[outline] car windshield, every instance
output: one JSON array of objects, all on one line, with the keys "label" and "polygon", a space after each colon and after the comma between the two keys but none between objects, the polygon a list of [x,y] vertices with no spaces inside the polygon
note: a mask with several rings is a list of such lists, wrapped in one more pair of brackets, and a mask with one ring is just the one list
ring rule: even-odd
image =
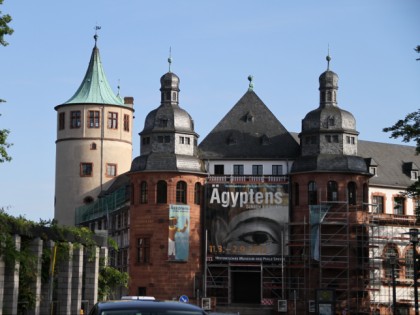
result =
[{"label": "car windshield", "polygon": [[103,311],[102,310],[101,315],[203,315],[203,312],[199,311],[195,311],[175,310],[158,310],[160,311],[154,310],[148,311],[126,310],[109,310],[107,311]]}]

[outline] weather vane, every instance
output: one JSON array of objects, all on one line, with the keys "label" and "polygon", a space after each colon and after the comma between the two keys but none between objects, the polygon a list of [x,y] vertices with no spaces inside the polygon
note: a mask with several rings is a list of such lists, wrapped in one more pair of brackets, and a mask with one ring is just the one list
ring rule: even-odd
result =
[{"label": "weather vane", "polygon": [[172,61],[171,54],[171,47],[170,45],[169,54],[168,62],[169,66],[169,72],[171,72],[171,65]]},{"label": "weather vane", "polygon": [[94,38],[95,42],[95,47],[96,45],[98,37],[97,32],[97,31],[101,29],[101,26],[96,25],[94,28],[95,32]]}]

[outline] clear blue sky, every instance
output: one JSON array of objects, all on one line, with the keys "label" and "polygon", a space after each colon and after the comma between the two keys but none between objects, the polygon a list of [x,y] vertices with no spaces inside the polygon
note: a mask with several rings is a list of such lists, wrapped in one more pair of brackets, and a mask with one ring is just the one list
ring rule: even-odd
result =
[{"label": "clear blue sky", "polygon": [[85,73],[94,43],[93,37],[95,24],[100,26],[98,45],[108,80],[116,92],[119,81],[121,96],[133,96],[135,100],[134,148],[133,157],[139,155],[139,133],[143,128],[145,115],[160,104],[159,79],[168,70],[167,57],[172,46],[172,69],[181,79],[180,105],[191,114],[201,141],[248,89],[247,75],[254,75],[254,90],[289,131],[300,132],[301,121],[307,112],[318,107],[318,77],[326,68],[325,57],[330,46],[331,69],[339,75],[338,105],[355,115],[360,139],[382,142],[401,143],[381,131],[407,114],[420,108],[420,61],[414,60],[420,57],[413,49],[420,41],[420,0],[283,1],[277,0],[177,0],[144,1],[78,0],[65,1],[49,0],[35,1],[5,0],[0,10],[12,16],[15,33],[6,38],[10,46],[0,48],[1,60],[0,97],[7,100],[0,108],[0,128],[11,129],[9,141],[15,144],[9,151],[13,158],[12,162],[0,164],[0,206],[13,216],[22,215],[31,220],[52,219],[54,211],[56,113],[53,107],[68,100],[77,89]]}]

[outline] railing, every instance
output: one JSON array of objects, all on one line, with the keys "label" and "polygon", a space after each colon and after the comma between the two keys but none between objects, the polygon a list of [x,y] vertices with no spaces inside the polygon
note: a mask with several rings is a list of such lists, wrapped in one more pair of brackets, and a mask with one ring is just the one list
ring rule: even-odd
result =
[{"label": "railing", "polygon": [[75,223],[77,225],[81,223],[99,218],[114,211],[119,209],[129,201],[129,197],[128,190],[125,186],[123,186],[111,194],[100,198],[96,201],[92,203],[76,208]]},{"label": "railing", "polygon": [[241,175],[212,175],[207,177],[207,182],[212,183],[212,182],[225,183],[229,183],[233,182],[240,183],[248,183],[253,182],[260,183],[269,182],[267,183],[273,182],[277,183],[279,182],[284,183],[288,183],[288,176],[286,175],[280,175],[276,176],[272,175],[268,176]]}]

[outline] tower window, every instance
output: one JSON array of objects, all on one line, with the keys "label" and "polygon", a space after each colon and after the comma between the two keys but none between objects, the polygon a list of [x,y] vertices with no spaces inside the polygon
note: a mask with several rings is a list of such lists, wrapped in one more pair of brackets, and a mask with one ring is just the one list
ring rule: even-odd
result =
[{"label": "tower window", "polygon": [[356,186],[355,182],[349,182],[348,185],[348,201],[350,205],[356,205],[357,198],[356,197]]},{"label": "tower window", "polygon": [[100,112],[98,111],[89,111],[88,114],[88,127],[91,128],[99,128],[100,114]]},{"label": "tower window", "polygon": [[159,127],[167,127],[168,125],[168,119],[159,119]]},{"label": "tower window", "polygon": [[81,112],[79,111],[71,111],[70,123],[70,127],[73,128],[80,128],[81,124]]},{"label": "tower window", "polygon": [[335,122],[334,117],[330,116],[328,118],[328,126],[334,126],[335,124]]},{"label": "tower window", "polygon": [[185,181],[179,181],[176,186],[176,202],[186,204],[187,202],[187,185]]},{"label": "tower window", "polygon": [[140,185],[140,203],[142,204],[146,204],[148,201],[148,187],[147,182],[143,181],[142,181]]},{"label": "tower window", "polygon": [[115,164],[107,164],[106,169],[106,175],[109,177],[113,177],[117,176],[117,165]]},{"label": "tower window", "polygon": [[329,181],[327,184],[327,200],[330,201],[337,201],[338,199],[338,186],[336,181]]},{"label": "tower window", "polygon": [[118,127],[118,113],[114,112],[108,112],[108,128],[111,129],[117,129]]},{"label": "tower window", "polygon": [[148,237],[142,237],[137,239],[137,263],[146,263],[150,262],[150,238]]},{"label": "tower window", "polygon": [[86,163],[82,162],[80,165],[80,176],[83,177],[88,177],[92,176],[93,168],[93,164],[91,163]]},{"label": "tower window", "polygon": [[175,91],[174,93],[173,91],[172,96],[173,101],[177,101],[177,95]]},{"label": "tower window", "polygon": [[161,180],[159,182],[158,180],[157,186],[156,201],[158,204],[167,203],[167,184],[165,181]]},{"label": "tower window", "polygon": [[97,148],[97,147],[96,143],[92,142],[94,143],[91,143],[90,148],[92,150],[96,150]]},{"label": "tower window", "polygon": [[61,130],[65,129],[65,113],[63,112],[61,113],[59,113],[58,129]]},{"label": "tower window", "polygon": [[150,144],[150,137],[143,137],[142,139],[142,143],[143,145],[147,145]]},{"label": "tower window", "polygon": [[129,132],[130,128],[130,116],[128,114],[124,114],[124,131],[125,131]]},{"label": "tower window", "polygon": [[190,145],[190,139],[191,138],[187,137],[185,139],[186,144],[189,145]]},{"label": "tower window", "polygon": [[338,143],[339,141],[338,135],[334,135],[333,134],[332,139],[334,143]]},{"label": "tower window", "polygon": [[179,137],[179,142],[180,144],[184,144],[185,140],[184,142],[184,137],[182,136]]},{"label": "tower window", "polygon": [[317,189],[316,184],[314,181],[310,181],[308,184],[308,204],[311,205],[316,205],[317,203]]},{"label": "tower window", "polygon": [[331,143],[331,135],[325,135],[326,142]]},{"label": "tower window", "polygon": [[164,138],[165,137],[161,136],[156,137],[158,138],[158,143],[163,143],[164,139]]}]

